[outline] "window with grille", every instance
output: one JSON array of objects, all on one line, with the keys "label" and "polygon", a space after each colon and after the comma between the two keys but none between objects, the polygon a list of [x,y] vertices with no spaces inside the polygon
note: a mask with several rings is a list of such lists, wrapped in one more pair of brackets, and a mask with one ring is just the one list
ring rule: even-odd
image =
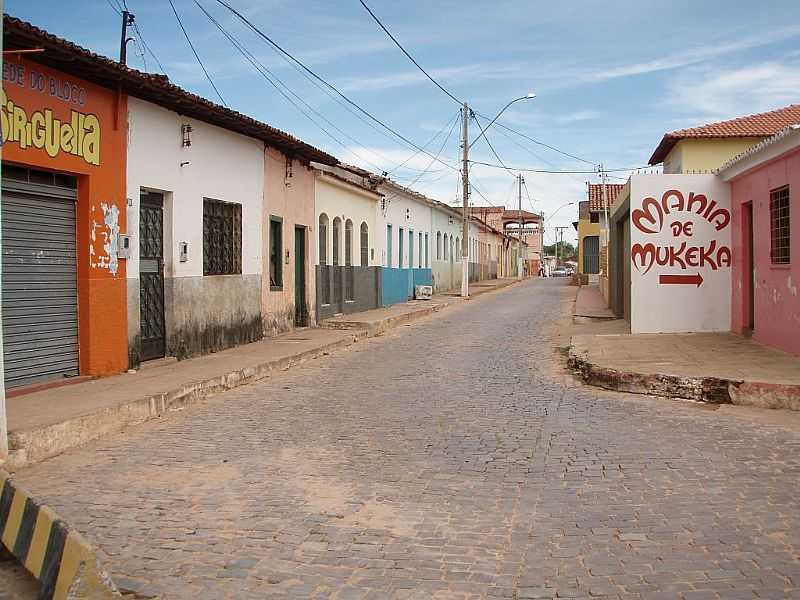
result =
[{"label": "window with grille", "polygon": [[329,219],[323,212],[319,218],[318,237],[319,235],[319,265],[327,265],[328,260],[327,253],[327,234]]},{"label": "window with grille", "polygon": [[353,225],[352,220],[348,219],[345,224],[345,266],[352,266],[352,245],[353,229]]},{"label": "window with grille", "polygon": [[281,290],[283,286],[283,269],[282,256],[283,252],[282,237],[282,220],[280,217],[270,216],[270,224],[269,237],[270,249],[269,261],[270,273],[270,290]]},{"label": "window with grille", "polygon": [[774,264],[790,264],[790,204],[789,185],[784,187],[771,191],[770,200],[771,262]]},{"label": "window with grille", "polygon": [[599,223],[599,212],[591,212],[590,215],[590,222],[593,223]]},{"label": "window with grille", "polygon": [[241,205],[222,201],[205,198],[203,205],[203,261],[204,275],[241,274],[242,230]]}]

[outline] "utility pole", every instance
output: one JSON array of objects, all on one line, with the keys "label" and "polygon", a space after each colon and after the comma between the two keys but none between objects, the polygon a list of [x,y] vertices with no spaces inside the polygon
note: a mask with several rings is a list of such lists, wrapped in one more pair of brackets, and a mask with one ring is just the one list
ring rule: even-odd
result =
[{"label": "utility pole", "polygon": [[121,31],[120,54],[119,63],[126,66],[127,54],[127,43],[133,39],[128,37],[127,32],[127,28],[134,23],[134,15],[125,10],[122,13],[122,26]]},{"label": "utility pole", "polygon": [[521,258],[522,250],[522,234],[523,224],[521,204],[522,186],[524,182],[521,172],[518,176],[518,226],[519,248],[520,259],[518,261],[518,279],[522,280],[523,276],[522,257]]},{"label": "utility pole", "polygon": [[568,228],[564,226],[559,226],[555,227],[556,233],[556,259],[557,259],[556,263],[557,267],[560,261],[559,244],[559,237],[563,246],[563,230]]},{"label": "utility pole", "polygon": [[[601,195],[604,215],[604,221],[602,233],[603,246],[607,248],[610,240],[609,229],[609,215],[607,190],[606,181],[606,174],[602,162],[600,166],[602,197]],[[607,274],[607,265],[601,265],[600,271]],[[607,262],[608,251],[606,251],[606,260]]]},{"label": "utility pole", "polygon": [[469,209],[469,197],[470,193],[469,182],[469,161],[468,156],[469,150],[468,129],[470,114],[470,109],[465,101],[463,107],[462,145],[463,149],[462,172],[463,221],[462,226],[462,273],[461,296],[466,299],[469,295],[469,251],[468,253],[469,221],[468,215]]}]

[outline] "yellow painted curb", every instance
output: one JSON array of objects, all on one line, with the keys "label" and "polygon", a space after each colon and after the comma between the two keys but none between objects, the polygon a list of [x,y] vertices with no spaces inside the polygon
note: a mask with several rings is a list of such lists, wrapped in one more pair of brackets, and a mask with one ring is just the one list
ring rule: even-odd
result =
[{"label": "yellow painted curb", "polygon": [[0,470],[0,541],[41,584],[39,595],[40,600],[102,600],[121,597],[108,575],[100,565],[94,548],[77,532],[73,530],[51,509],[35,500],[25,491],[19,488],[7,472]]}]

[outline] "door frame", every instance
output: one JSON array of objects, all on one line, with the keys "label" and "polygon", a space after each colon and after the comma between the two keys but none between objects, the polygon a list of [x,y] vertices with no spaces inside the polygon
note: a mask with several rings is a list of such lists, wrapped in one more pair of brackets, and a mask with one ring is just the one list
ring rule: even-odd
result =
[{"label": "door frame", "polygon": [[[164,232],[165,194],[159,191],[155,191],[142,188],[140,192],[139,203],[139,268],[138,272],[139,282],[139,329],[140,333],[139,358],[141,362],[160,359],[166,356],[167,337],[166,316],[166,298],[164,268],[166,242]],[[163,326],[163,336],[160,348],[151,353],[145,353],[142,333],[142,310],[141,297],[143,284],[142,279],[142,266],[141,243],[143,237],[141,233],[142,220],[141,215],[144,204],[161,210],[161,257],[155,260],[159,260],[158,269],[160,276],[160,282],[162,302],[161,315]],[[160,197],[160,203],[155,200],[155,196]]]},{"label": "door frame", "polygon": [[[300,225],[295,224],[294,229],[294,285],[295,327],[304,327],[308,326],[309,313],[308,306],[308,288],[307,273],[308,255],[307,248],[308,226]],[[303,252],[298,253],[298,243],[302,237],[301,247]],[[302,268],[297,267],[300,261],[302,264]],[[298,290],[300,293],[301,298],[298,298]]]}]

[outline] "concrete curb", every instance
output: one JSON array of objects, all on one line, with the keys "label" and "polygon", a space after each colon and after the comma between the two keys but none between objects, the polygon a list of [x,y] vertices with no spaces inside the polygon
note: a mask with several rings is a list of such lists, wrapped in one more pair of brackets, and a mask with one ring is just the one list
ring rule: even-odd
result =
[{"label": "concrete curb", "polygon": [[0,528],[2,544],[33,576],[40,584],[39,600],[102,600],[122,597],[98,559],[96,551],[79,533],[73,530],[53,511],[33,498],[15,483],[9,474],[0,469]]},{"label": "concrete curb", "polygon": [[316,358],[356,343],[363,332],[354,332],[350,337],[284,358],[235,371],[197,382],[190,383],[164,393],[148,396],[115,406],[107,408],[41,428],[9,432],[9,445],[11,450],[7,466],[14,469],[55,456],[69,449],[81,446],[91,441],[162,416],[171,411],[180,409],[214,394],[263,379],[276,372],[288,369],[307,360]]},{"label": "concrete curb", "polygon": [[800,385],[765,383],[709,377],[685,377],[655,373],[649,374],[630,371],[622,371],[598,365],[577,354],[570,345],[568,363],[569,367],[576,371],[585,383],[606,389],[623,392],[686,399],[715,404],[731,404],[778,409],[800,410]]},{"label": "concrete curb", "polygon": [[324,321],[320,323],[320,327],[338,330],[361,330],[366,332],[369,337],[376,336],[400,325],[412,322],[435,313],[449,306],[450,302],[444,302],[431,305],[427,307],[423,307],[418,310],[387,318],[374,323],[355,321]]}]

